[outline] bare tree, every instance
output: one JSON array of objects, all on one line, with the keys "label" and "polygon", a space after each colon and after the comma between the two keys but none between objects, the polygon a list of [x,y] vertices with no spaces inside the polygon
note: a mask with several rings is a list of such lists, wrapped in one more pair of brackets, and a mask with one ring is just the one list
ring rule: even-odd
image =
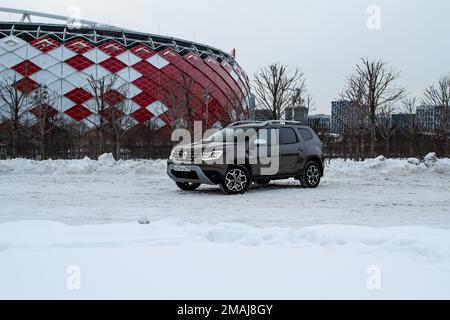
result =
[{"label": "bare tree", "polygon": [[392,120],[392,116],[395,111],[395,107],[390,104],[386,104],[381,107],[378,112],[378,130],[381,136],[385,142],[386,150],[386,157],[390,156],[390,144],[392,136],[398,131],[398,127],[394,126]]},{"label": "bare tree", "polygon": [[62,126],[61,122],[65,120],[54,107],[56,104],[58,96],[54,93],[50,92],[46,86],[39,86],[37,90],[31,95],[30,112],[34,115],[36,122],[34,123],[28,123],[25,127],[28,132],[33,136],[38,139],[40,154],[40,159],[45,159],[46,155],[45,144],[47,135],[58,126]]},{"label": "bare tree", "polygon": [[2,82],[0,84],[0,101],[4,102],[0,104],[2,117],[6,120],[10,122],[11,134],[11,154],[12,158],[16,158],[18,154],[18,143],[20,126],[20,122],[25,113],[28,112],[28,108],[27,99],[29,91],[26,87],[25,90],[19,90],[17,78],[15,77],[4,77]]},{"label": "bare tree", "polygon": [[305,77],[302,71],[298,68],[291,72],[289,71],[287,66],[276,63],[261,69],[254,75],[255,79],[255,89],[256,99],[259,106],[262,109],[270,110],[272,114],[273,120],[280,120],[284,116],[286,109],[300,102],[301,104],[307,101],[308,94],[307,90]]},{"label": "bare tree", "polygon": [[368,126],[369,112],[365,98],[365,78],[358,74],[354,74],[347,78],[347,86],[341,96],[342,100],[347,100],[352,102],[352,108],[346,123],[344,123],[346,133],[352,141],[358,142],[359,146],[359,158],[363,160],[366,156],[366,145],[365,138],[368,133]]},{"label": "bare tree", "polygon": [[114,155],[116,160],[119,160],[121,156],[121,143],[123,138],[128,131],[130,129],[134,126],[134,122],[131,115],[131,106],[129,101],[126,97],[128,91],[126,87],[123,87],[116,89],[115,93],[108,98],[107,101],[108,106],[102,115],[104,119],[105,123],[105,130],[109,133],[114,137],[115,144],[115,148]]},{"label": "bare tree", "polygon": [[310,93],[307,93],[305,97],[300,97],[300,100],[298,100],[298,103],[300,103],[300,106],[306,107],[308,109],[308,113],[315,111],[316,100],[314,98]]},{"label": "bare tree", "polygon": [[384,106],[393,104],[401,99],[404,94],[404,89],[396,86],[395,82],[399,77],[399,73],[390,68],[387,63],[379,60],[370,60],[362,57],[360,64],[356,66],[356,78],[363,80],[363,92],[364,102],[367,106],[369,110],[370,145],[370,153],[373,158],[376,154],[375,153],[377,116],[377,111]]},{"label": "bare tree", "polygon": [[449,147],[450,123],[450,74],[447,75],[440,78],[437,85],[432,85],[425,90],[423,101],[423,104],[430,107],[434,107],[438,115],[439,119],[437,130],[438,135],[443,139],[445,153],[450,154]]},{"label": "bare tree", "polygon": [[107,109],[111,106],[111,102],[109,100],[111,93],[117,90],[118,74],[114,74],[112,75],[106,76],[98,79],[91,75],[88,80],[90,91],[94,99],[93,107],[94,111],[94,119],[90,121],[96,129],[98,133],[99,141],[99,154],[103,154],[105,151],[105,127],[108,121],[104,116],[108,114]]},{"label": "bare tree", "polygon": [[412,156],[414,155],[414,145],[418,137],[422,131],[422,127],[420,122],[416,114],[417,106],[417,100],[414,96],[413,98],[407,98],[402,101],[402,111],[406,117],[405,126],[405,130],[408,138],[409,148],[409,155]]},{"label": "bare tree", "polygon": [[79,159],[82,155],[86,153],[83,138],[89,130],[88,126],[84,122],[68,121],[64,121],[62,127],[67,133],[68,137],[71,141],[70,144],[72,152],[72,157]]}]

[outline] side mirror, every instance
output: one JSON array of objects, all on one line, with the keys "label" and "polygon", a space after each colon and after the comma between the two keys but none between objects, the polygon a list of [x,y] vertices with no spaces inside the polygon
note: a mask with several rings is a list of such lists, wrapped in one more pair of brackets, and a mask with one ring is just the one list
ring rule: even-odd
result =
[{"label": "side mirror", "polygon": [[267,145],[267,141],[264,139],[257,139],[254,141],[254,145],[259,146],[265,146]]}]

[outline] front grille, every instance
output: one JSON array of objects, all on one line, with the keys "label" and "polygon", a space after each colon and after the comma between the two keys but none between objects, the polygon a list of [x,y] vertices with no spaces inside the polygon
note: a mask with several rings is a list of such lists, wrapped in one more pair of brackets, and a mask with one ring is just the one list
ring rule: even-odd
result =
[{"label": "front grille", "polygon": [[196,172],[180,172],[172,170],[172,173],[176,178],[181,179],[198,180],[199,178]]}]

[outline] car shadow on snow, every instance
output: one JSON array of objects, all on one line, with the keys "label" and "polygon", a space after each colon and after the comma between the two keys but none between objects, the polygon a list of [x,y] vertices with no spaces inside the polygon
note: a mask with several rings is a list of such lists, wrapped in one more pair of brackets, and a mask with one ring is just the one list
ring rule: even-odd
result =
[{"label": "car shadow on snow", "polygon": [[[277,182],[266,185],[253,184],[246,193],[252,193],[250,194],[256,193],[285,190],[291,189],[292,190],[304,190],[299,183],[291,182],[285,182],[283,183]],[[198,195],[202,194],[209,195],[224,195],[220,187],[216,186],[203,186],[193,192],[193,193]],[[186,194],[193,194],[189,192],[180,191],[181,193]]]}]

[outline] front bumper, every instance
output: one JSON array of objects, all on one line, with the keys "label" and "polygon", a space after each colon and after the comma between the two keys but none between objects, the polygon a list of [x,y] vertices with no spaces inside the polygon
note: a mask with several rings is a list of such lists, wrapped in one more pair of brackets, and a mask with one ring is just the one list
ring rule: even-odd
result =
[{"label": "front bumper", "polygon": [[213,185],[217,184],[212,181],[205,173],[200,166],[196,165],[182,165],[190,168],[190,172],[175,171],[175,167],[176,165],[172,163],[168,163],[168,167],[167,172],[169,176],[173,181],[183,183],[189,183],[204,184]]}]

